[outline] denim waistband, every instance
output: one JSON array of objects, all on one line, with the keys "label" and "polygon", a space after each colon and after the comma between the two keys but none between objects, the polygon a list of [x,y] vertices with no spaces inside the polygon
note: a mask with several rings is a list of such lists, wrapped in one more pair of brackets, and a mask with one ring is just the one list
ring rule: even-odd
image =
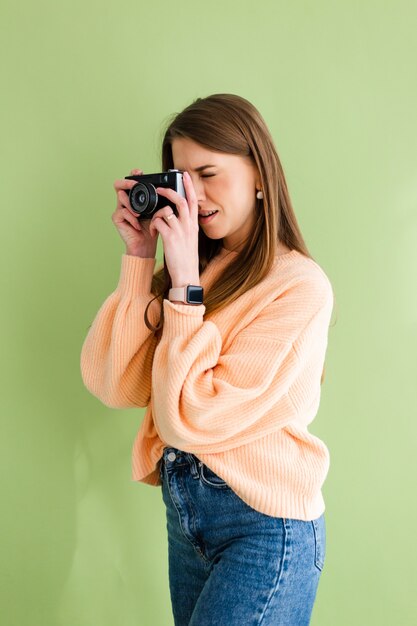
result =
[{"label": "denim waistband", "polygon": [[192,453],[184,451],[172,446],[168,446],[163,449],[163,454],[161,460],[161,472],[164,465],[168,471],[173,470],[177,467],[182,467],[186,465],[189,465],[193,475],[198,475],[198,467],[202,465],[202,461]]},{"label": "denim waistband", "polygon": [[170,446],[166,446],[163,450],[162,460],[167,464],[172,463],[197,461],[198,463],[199,459],[192,453],[183,451],[175,447]]}]

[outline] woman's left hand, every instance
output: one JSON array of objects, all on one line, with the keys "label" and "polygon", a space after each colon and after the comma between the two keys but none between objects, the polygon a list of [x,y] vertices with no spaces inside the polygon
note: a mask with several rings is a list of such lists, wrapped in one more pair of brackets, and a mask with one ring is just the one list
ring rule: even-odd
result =
[{"label": "woman's left hand", "polygon": [[199,227],[198,222],[198,202],[192,182],[188,172],[183,172],[183,179],[186,198],[182,197],[179,193],[169,188],[156,188],[158,195],[165,196],[176,205],[178,212],[178,218],[174,213],[172,218],[166,219],[172,212],[172,208],[167,206],[157,210],[149,224],[149,233],[159,232],[163,240],[164,253],[166,262],[172,283],[172,287],[179,287],[189,284],[200,285],[199,274],[198,238]]}]

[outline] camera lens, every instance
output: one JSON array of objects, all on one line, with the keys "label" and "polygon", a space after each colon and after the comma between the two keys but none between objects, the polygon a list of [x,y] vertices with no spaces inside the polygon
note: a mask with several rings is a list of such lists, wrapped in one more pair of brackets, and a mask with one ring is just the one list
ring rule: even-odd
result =
[{"label": "camera lens", "polygon": [[132,187],[129,194],[129,198],[132,209],[137,213],[139,213],[142,218],[152,214],[153,209],[156,207],[157,201],[157,194],[154,186],[149,183],[138,183]]}]

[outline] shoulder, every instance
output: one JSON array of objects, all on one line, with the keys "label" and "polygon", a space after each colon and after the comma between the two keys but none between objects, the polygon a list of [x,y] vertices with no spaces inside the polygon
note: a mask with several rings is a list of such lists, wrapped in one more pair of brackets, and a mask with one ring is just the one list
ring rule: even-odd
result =
[{"label": "shoulder", "polygon": [[328,276],[322,267],[313,259],[304,255],[296,250],[292,250],[291,253],[277,258],[268,276],[263,280],[264,286],[271,290],[271,294],[273,298],[289,296],[298,296],[307,300],[311,298],[315,300],[333,301],[333,290],[331,282]]},{"label": "shoulder", "polygon": [[327,291],[332,290],[332,285],[328,276],[322,267],[313,259],[306,256],[297,250],[292,250],[291,253],[276,257],[274,264],[267,278],[271,282],[287,283],[288,282],[299,281],[314,285]]}]

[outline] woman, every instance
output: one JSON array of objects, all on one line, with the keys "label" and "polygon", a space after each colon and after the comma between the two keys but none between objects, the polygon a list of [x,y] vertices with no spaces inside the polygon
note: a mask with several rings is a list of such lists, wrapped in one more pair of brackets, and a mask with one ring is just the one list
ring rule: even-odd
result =
[{"label": "woman", "polygon": [[[292,208],[281,164],[266,124],[252,103],[234,94],[217,94],[196,100],[170,121],[163,140],[161,168],[182,170],[186,198],[171,189],[157,189],[158,193],[176,205],[178,216],[168,204],[156,212],[151,221],[139,221],[130,206],[127,191],[136,181],[125,179],[115,181],[117,207],[111,218],[126,245],[118,286],[101,307],[84,342],[80,363],[84,385],[108,407],[148,407],[132,450],[132,479],[161,488],[167,516],[170,594],[176,626],[246,625],[302,626],[309,623],[324,560],[326,539],[322,487],[330,465],[328,447],[306,429],[318,411],[329,323],[333,306],[333,291],[328,277],[307,251]],[[163,238],[164,266],[154,273],[158,234]],[[203,287],[203,303],[187,301],[187,286]]]}]

